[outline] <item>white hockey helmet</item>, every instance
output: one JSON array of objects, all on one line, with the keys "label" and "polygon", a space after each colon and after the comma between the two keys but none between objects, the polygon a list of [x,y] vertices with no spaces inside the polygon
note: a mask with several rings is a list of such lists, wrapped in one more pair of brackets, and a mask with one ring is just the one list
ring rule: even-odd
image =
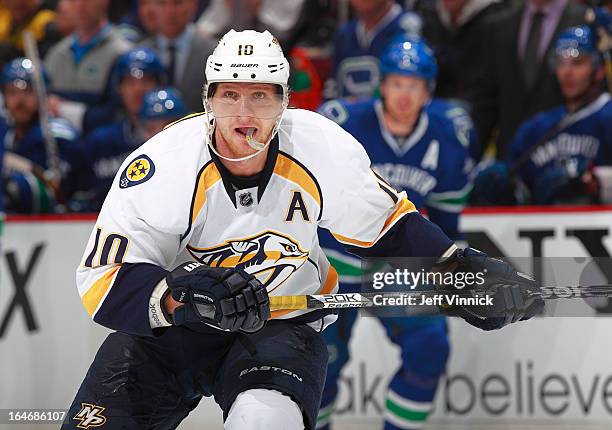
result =
[{"label": "white hockey helmet", "polygon": [[288,104],[289,98],[288,82],[290,70],[289,64],[278,41],[269,31],[259,32],[252,30],[246,30],[238,32],[232,29],[222,37],[214,51],[207,59],[205,73],[207,81],[203,96],[203,100],[210,126],[209,131],[209,143],[216,154],[216,151],[212,145],[212,134],[214,126],[214,111],[210,103],[211,91],[214,84],[223,82],[258,83],[278,84],[282,90],[282,103],[275,126],[268,142],[263,143],[247,139],[252,148],[258,151],[254,154],[243,159],[250,158],[263,150],[275,134],[281,121],[282,115]]},{"label": "white hockey helmet", "polygon": [[208,85],[219,82],[247,82],[279,84],[287,93],[287,84],[289,77],[289,65],[276,38],[269,31],[260,32],[249,30],[238,32],[232,29],[221,38],[218,45],[207,60],[205,73]]}]

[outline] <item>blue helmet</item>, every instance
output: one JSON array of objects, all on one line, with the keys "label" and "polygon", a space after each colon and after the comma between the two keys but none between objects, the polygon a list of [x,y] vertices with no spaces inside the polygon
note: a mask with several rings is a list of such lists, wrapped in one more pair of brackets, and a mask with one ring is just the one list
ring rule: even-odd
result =
[{"label": "blue helmet", "polygon": [[136,48],[128,51],[118,57],[114,71],[116,82],[120,82],[123,77],[129,75],[136,78],[141,78],[146,74],[152,75],[161,83],[165,76],[165,68],[155,52],[148,48]]},{"label": "blue helmet", "polygon": [[559,36],[556,42],[554,51],[557,58],[576,58],[581,55],[591,56],[595,59],[599,59],[599,53],[596,46],[595,34],[591,28],[587,26],[580,26],[578,27],[572,27],[562,32]]},{"label": "blue helmet", "polygon": [[433,87],[438,71],[437,63],[433,51],[424,40],[413,36],[408,36],[403,34],[394,37],[384,51],[381,57],[381,71],[383,75],[392,74],[399,74],[418,77],[424,79]]},{"label": "blue helmet", "polygon": [[147,92],[144,97],[139,115],[142,120],[167,119],[171,120],[180,118],[186,115],[188,112],[177,90],[171,87],[163,87]]},{"label": "blue helmet", "polygon": [[[31,83],[33,79],[33,71],[34,69],[32,61],[28,58],[20,57],[12,60],[4,66],[0,80],[1,85],[4,85],[8,83],[21,82],[27,84]],[[42,69],[42,75],[46,85],[50,83],[49,76],[44,67]]]}]

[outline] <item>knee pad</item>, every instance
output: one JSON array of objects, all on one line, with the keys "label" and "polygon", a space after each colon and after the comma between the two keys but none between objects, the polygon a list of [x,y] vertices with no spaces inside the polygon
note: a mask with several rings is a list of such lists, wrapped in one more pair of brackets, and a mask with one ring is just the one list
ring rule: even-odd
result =
[{"label": "knee pad", "polygon": [[278,391],[269,389],[252,389],[240,393],[233,402],[224,424],[224,430],[304,430],[304,424],[302,412],[299,406],[288,396]]},{"label": "knee pad", "polygon": [[450,352],[450,348],[445,325],[439,324],[430,324],[432,325],[423,326],[416,330],[401,338],[399,345],[401,349],[402,360],[406,369],[415,374],[426,376],[436,377],[444,373]]}]

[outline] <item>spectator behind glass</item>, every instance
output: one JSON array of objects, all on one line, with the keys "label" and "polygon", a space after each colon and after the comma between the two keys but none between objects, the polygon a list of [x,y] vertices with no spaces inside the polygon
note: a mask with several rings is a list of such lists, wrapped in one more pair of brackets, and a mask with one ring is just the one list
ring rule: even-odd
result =
[{"label": "spectator behind glass", "polygon": [[87,132],[99,125],[108,121],[113,109],[107,88],[110,73],[117,56],[129,49],[129,45],[109,22],[106,13],[109,0],[63,0],[69,16],[75,17],[75,31],[53,46],[45,59],[45,64],[49,71],[53,83],[52,90],[56,95],[49,96],[49,109],[51,113],[68,119],[74,126]]},{"label": "spectator behind glass", "polygon": [[436,55],[439,71],[435,92],[436,97],[452,99],[460,103],[465,104],[471,89],[475,86],[474,78],[483,67],[485,55],[479,50],[484,34],[486,20],[503,7],[501,0],[434,0],[425,2],[416,11],[420,13],[423,18],[423,35],[429,43]]},{"label": "spectator behind glass", "polygon": [[69,5],[70,0],[59,0],[58,4],[57,2],[56,14],[55,18],[51,25],[52,25],[53,32],[62,38],[69,35],[74,31],[76,27],[77,17],[73,14],[71,9]]},{"label": "spectator behind glass", "polygon": [[374,95],[380,83],[379,57],[393,36],[399,33],[406,33],[417,36],[421,33],[422,22],[420,17],[414,13],[402,11],[401,7],[392,0],[351,0],[351,5],[357,17],[339,29],[334,39],[334,48],[331,78],[326,82],[325,98],[368,98]]},{"label": "spectator behind glass", "polygon": [[212,0],[209,6],[201,15],[197,23],[199,31],[206,35],[218,38],[230,29],[234,29],[238,31],[246,29],[268,30],[274,34],[286,51],[290,50],[293,41],[297,33],[302,30],[305,23],[302,16],[308,3],[316,3],[316,1],[302,0]]},{"label": "spectator behind glass", "polygon": [[2,64],[11,59],[24,54],[24,50],[23,31],[29,31],[33,33],[35,39],[38,43],[39,50],[43,56],[54,41],[48,31],[49,24],[53,21],[55,14],[54,12],[42,6],[41,0],[3,0],[0,10],[0,61]]},{"label": "spectator behind glass", "polygon": [[198,112],[203,110],[202,101],[202,91],[204,84],[204,67],[208,57],[216,46],[216,41],[210,38],[197,33],[193,21],[198,8],[198,0],[154,0],[157,24],[157,29],[155,35],[145,40],[142,44],[153,49],[161,59],[167,71],[169,85],[176,87],[181,94],[189,112]]},{"label": "spectator behind glass", "polygon": [[129,11],[125,15],[120,18],[118,25],[124,34],[131,40],[137,43],[149,37],[155,33],[157,25],[156,19],[155,0],[137,0],[133,5]]},{"label": "spectator behind glass", "polygon": [[546,59],[551,55],[552,43],[565,28],[585,24],[586,7],[567,0],[527,0],[499,14],[492,19],[484,32],[483,45],[479,52],[487,59],[479,77],[472,100],[472,114],[483,149],[491,138],[495,127],[499,128],[495,144],[498,160],[506,157],[509,142],[521,122],[540,111],[549,109],[562,102],[561,92],[554,74],[547,65]]},{"label": "spectator behind glass", "polygon": [[[520,127],[510,147],[508,160],[505,165],[495,165],[477,175],[473,198],[483,200],[475,203],[499,204],[500,189],[513,189],[517,182],[510,176],[514,175],[526,186],[532,199],[527,201],[536,204],[583,203],[596,203],[599,199],[599,185],[595,179],[598,174],[598,166],[612,166],[612,105],[610,94],[604,90],[605,78],[601,55],[596,48],[597,43],[593,31],[586,26],[572,28],[562,33],[555,45],[553,68],[559,82],[564,101],[562,105],[531,118]],[[510,190],[509,195],[517,194]]]},{"label": "spectator behind glass", "polygon": [[[86,137],[84,146],[86,155],[90,182],[88,196],[81,197],[82,207],[78,211],[89,210],[99,211],[117,171],[126,157],[146,140],[144,129],[139,117],[142,107],[144,97],[146,93],[163,84],[165,77],[165,70],[156,54],[148,48],[135,48],[123,54],[118,58],[113,70],[112,85],[112,90],[118,93],[125,116],[120,120],[95,129]],[[89,200],[89,204],[82,200]]]}]

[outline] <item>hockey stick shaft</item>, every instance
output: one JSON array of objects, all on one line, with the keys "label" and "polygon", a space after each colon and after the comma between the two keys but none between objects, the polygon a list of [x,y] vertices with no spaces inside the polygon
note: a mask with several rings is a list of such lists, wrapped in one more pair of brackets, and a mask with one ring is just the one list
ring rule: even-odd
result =
[{"label": "hockey stick shaft", "polygon": [[[271,310],[292,310],[342,308],[383,307],[419,305],[424,298],[432,298],[442,296],[452,296],[480,298],[487,294],[487,290],[475,290],[442,291],[434,290],[398,292],[364,293],[352,293],[313,295],[281,296],[270,296]],[[568,299],[577,298],[612,297],[612,285],[594,285],[592,286],[547,286],[538,291],[531,291],[530,296],[539,296],[544,299]]]},{"label": "hockey stick shaft", "polygon": [[50,181],[57,185],[61,177],[59,153],[57,142],[51,130],[49,114],[47,107],[47,93],[42,68],[42,64],[37,46],[36,41],[33,35],[30,31],[23,31],[24,46],[26,55],[32,63],[33,67],[33,75],[34,87],[39,106],[39,115],[41,128],[45,143],[45,148],[48,170],[52,177]]}]

